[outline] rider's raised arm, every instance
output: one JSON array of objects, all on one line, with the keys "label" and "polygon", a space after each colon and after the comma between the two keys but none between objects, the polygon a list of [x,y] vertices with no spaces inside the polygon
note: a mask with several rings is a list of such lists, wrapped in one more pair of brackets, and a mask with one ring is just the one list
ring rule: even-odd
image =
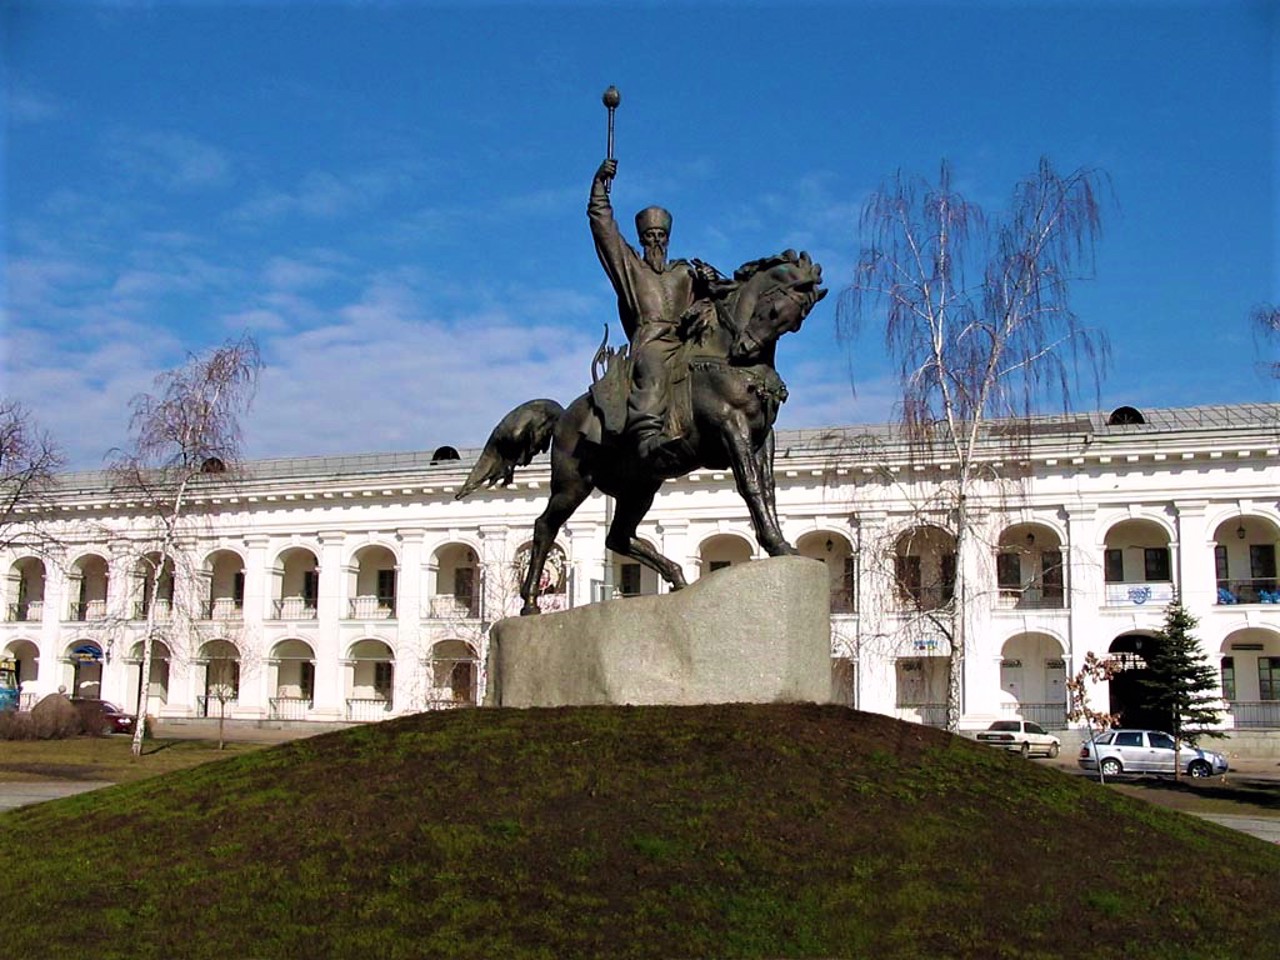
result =
[{"label": "rider's raised arm", "polygon": [[616,171],[616,160],[607,159],[603,162],[593,178],[588,206],[588,218],[597,255],[621,301],[634,304],[628,262],[636,258],[636,254],[623,238],[615,219],[606,186]]}]

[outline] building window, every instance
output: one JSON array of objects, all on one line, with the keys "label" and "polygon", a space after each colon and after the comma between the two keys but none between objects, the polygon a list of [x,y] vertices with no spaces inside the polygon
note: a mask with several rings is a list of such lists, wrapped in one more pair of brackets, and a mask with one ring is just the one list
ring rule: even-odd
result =
[{"label": "building window", "polygon": [[394,569],[379,569],[377,573],[377,579],[376,592],[379,605],[393,606],[396,594],[396,578]]},{"label": "building window", "polygon": [[1047,550],[1042,553],[1041,562],[1041,575],[1043,590],[1043,595],[1046,600],[1061,601],[1064,595],[1063,562],[1062,552],[1054,550]]},{"label": "building window", "polygon": [[637,563],[625,563],[620,565],[619,574],[619,591],[624,596],[638,596],[641,592],[641,565]]},{"label": "building window", "polygon": [[312,700],[314,695],[314,688],[315,668],[314,663],[309,660],[300,664],[300,680],[299,682],[301,699]]},{"label": "building window", "polygon": [[1215,568],[1215,575],[1220,587],[1226,587],[1229,579],[1228,554],[1226,546],[1220,544],[1215,546],[1214,550]]},{"label": "building window", "polygon": [[[1266,580],[1275,581],[1277,574],[1275,548],[1273,544],[1256,544],[1250,546],[1250,559],[1251,577],[1255,580]],[[1265,584],[1260,586],[1267,588]]]},{"label": "building window", "polygon": [[1104,556],[1104,569],[1105,583],[1124,583],[1123,550],[1116,548],[1105,549]]},{"label": "building window", "polygon": [[997,555],[996,562],[997,580],[998,586],[1002,594],[1013,595],[1019,594],[1022,588],[1021,575],[1021,556],[1017,553],[1002,553]]},{"label": "building window", "polygon": [[302,585],[302,595],[306,606],[313,607],[316,605],[318,597],[318,581],[319,571],[313,570],[304,571]]},{"label": "building window", "polygon": [[1144,563],[1145,581],[1150,582],[1171,582],[1170,550],[1166,547],[1144,549]]},{"label": "building window", "polygon": [[374,664],[374,687],[377,697],[387,700],[391,700],[394,672],[394,664],[389,661],[379,661]]},{"label": "building window", "polygon": [[234,574],[233,583],[233,601],[237,607],[243,607],[245,592],[245,572],[239,571]]},{"label": "building window", "polygon": [[954,552],[941,555],[941,599],[943,603],[950,602],[954,596],[957,570],[957,556]]},{"label": "building window", "polygon": [[457,600],[469,606],[475,596],[475,567],[458,567],[454,573],[454,595]]},{"label": "building window", "polygon": [[1223,699],[1227,701],[1234,701],[1236,698],[1236,686],[1234,666],[1234,661],[1233,657],[1223,657],[1221,661],[1221,668]]},{"label": "building window", "polygon": [[1269,701],[1280,700],[1280,657],[1260,657],[1258,661],[1260,699]]},{"label": "building window", "polygon": [[921,560],[920,556],[898,555],[895,558],[895,575],[901,600],[919,602],[921,598]]},{"label": "building window", "polygon": [[713,560],[709,562],[709,572],[714,572],[718,570],[726,568],[731,565],[731,561],[719,560]]}]

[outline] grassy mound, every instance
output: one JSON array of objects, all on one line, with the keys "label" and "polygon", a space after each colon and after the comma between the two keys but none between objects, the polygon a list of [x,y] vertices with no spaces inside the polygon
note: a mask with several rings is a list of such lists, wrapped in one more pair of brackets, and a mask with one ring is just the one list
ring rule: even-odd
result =
[{"label": "grassy mound", "polygon": [[1280,883],[1280,849],[937,731],[836,707],[735,705],[719,707],[471,711],[422,715],[327,735],[4,815],[0,820],[0,906],[10,920],[0,941],[3,956],[218,958],[629,957],[1113,957],[1117,958],[1272,957],[1280,932],[1274,897]]}]

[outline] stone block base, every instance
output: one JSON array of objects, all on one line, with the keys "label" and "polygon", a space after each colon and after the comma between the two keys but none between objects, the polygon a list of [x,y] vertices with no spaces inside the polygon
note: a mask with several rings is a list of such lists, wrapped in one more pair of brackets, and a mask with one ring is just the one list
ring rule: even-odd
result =
[{"label": "stone block base", "polygon": [[623,598],[552,614],[504,619],[491,630],[487,706],[542,707],[601,704],[680,705],[738,702],[832,702],[828,569],[822,562],[798,557],[779,557],[732,566],[703,577],[682,591],[662,596]]}]

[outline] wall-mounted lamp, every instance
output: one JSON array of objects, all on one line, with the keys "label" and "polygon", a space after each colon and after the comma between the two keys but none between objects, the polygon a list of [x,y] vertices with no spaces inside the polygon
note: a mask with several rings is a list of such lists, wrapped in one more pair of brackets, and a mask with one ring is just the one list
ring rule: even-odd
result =
[{"label": "wall-mounted lamp", "polygon": [[1247,533],[1242,523],[1237,529],[1236,532],[1237,539],[1243,540],[1247,537]]},{"label": "wall-mounted lamp", "polygon": [[833,541],[829,536],[825,543],[825,548],[828,553],[832,552],[834,545]]},{"label": "wall-mounted lamp", "polygon": [[1036,541],[1035,535],[1033,532],[1029,532],[1026,536],[1025,541],[1028,548],[1033,547]]}]

